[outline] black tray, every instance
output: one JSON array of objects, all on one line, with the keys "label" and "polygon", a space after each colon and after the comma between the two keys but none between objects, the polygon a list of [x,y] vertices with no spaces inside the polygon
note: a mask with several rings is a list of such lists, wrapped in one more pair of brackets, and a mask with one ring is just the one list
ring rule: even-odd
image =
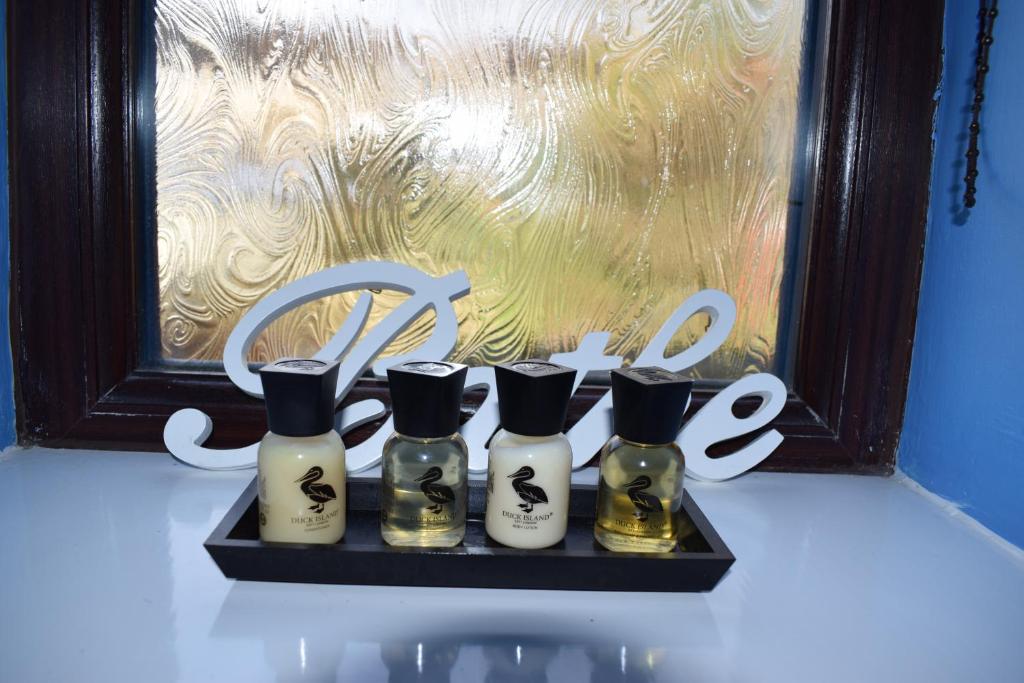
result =
[{"label": "black tray", "polygon": [[571,490],[568,532],[563,542],[543,550],[510,549],[487,538],[484,528],[485,482],[470,481],[467,531],[462,545],[452,548],[401,548],[388,546],[381,538],[379,524],[379,478],[349,478],[347,486],[347,527],[344,539],[335,545],[268,543],[259,541],[255,479],[246,489],[204,544],[225,577],[246,580],[341,584],[580,590],[682,592],[708,591],[714,587],[735,559],[688,493],[683,494],[683,519],[678,550],[659,554],[614,553],[596,543],[593,534],[596,486],[574,485]]}]

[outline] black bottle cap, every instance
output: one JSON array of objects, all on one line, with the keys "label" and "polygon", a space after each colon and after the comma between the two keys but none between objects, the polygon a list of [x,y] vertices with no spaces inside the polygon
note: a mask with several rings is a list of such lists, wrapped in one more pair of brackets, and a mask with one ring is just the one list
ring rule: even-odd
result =
[{"label": "black bottle cap", "polygon": [[525,436],[550,436],[560,433],[563,429],[569,401],[572,393],[576,370],[542,360],[524,360],[495,366],[495,372],[501,427],[510,432]]},{"label": "black bottle cap", "polygon": [[665,444],[675,440],[682,426],[682,421],[693,383],[681,375],[656,367],[632,367],[611,370],[614,432],[618,435],[630,441],[643,444]]},{"label": "black bottle cap", "polygon": [[333,429],[335,409],[335,393],[340,363],[298,358],[282,358],[261,368],[259,372],[263,388],[269,429],[274,434],[299,437],[321,435]]},{"label": "black bottle cap", "polygon": [[409,361],[388,369],[389,386],[395,431],[400,434],[417,438],[436,438],[452,435],[458,431],[462,398],[468,366],[447,362]]}]

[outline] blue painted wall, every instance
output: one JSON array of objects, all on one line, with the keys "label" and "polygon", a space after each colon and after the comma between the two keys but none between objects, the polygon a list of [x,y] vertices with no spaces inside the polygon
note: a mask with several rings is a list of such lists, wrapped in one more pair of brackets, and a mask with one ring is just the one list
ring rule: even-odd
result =
[{"label": "blue painted wall", "polygon": [[9,301],[10,265],[7,123],[6,39],[6,0],[0,0],[0,450],[16,442],[14,414],[13,379],[10,343],[9,316]]},{"label": "blue painted wall", "polygon": [[931,204],[910,384],[898,462],[903,471],[929,489],[962,506],[964,511],[1018,546],[1024,547],[1024,198],[1024,41],[1024,2],[1000,2],[982,115],[977,206],[966,212],[962,207],[964,156],[973,82],[978,3],[971,0],[947,0],[945,28],[945,69],[936,122]]}]

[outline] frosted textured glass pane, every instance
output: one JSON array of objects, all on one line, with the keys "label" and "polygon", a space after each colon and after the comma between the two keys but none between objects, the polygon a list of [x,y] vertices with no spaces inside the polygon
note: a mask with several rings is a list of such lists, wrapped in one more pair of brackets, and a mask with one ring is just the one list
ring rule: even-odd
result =
[{"label": "frosted textured glass pane", "polygon": [[[438,275],[464,267],[474,289],[455,305],[461,325],[456,358],[479,364],[573,349],[588,330],[612,331],[611,351],[632,359],[685,297],[704,287],[722,288],[736,298],[740,318],[727,344],[697,370],[701,377],[728,378],[775,364],[804,31],[804,0],[673,2],[474,1],[384,2],[157,0],[156,169],[160,338],[166,359],[219,359],[228,333],[246,309],[272,290],[314,271],[351,261],[385,259],[409,263]],[[355,297],[340,296],[308,305],[271,327],[254,348],[253,360],[313,353],[339,326]],[[433,321],[427,317],[394,343],[393,350],[412,348],[428,335]],[[400,303],[401,295],[378,294],[371,325]],[[673,341],[681,349],[703,331],[696,320]]]}]

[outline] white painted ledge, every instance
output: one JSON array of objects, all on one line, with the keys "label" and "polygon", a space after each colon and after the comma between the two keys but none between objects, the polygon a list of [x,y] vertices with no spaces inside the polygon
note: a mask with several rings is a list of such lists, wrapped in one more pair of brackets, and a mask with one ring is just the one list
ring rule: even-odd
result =
[{"label": "white painted ledge", "polygon": [[428,680],[473,681],[523,675],[521,680],[580,681],[1024,681],[1019,629],[1024,622],[1024,560],[901,479],[824,475],[752,474],[724,484],[688,483],[689,489],[739,559],[711,594],[620,594],[357,587],[246,583],[224,580],[201,544],[252,476],[251,472],[206,472],[180,465],[164,455],[34,449],[0,454],[0,625],[0,681],[387,680],[390,671],[403,681],[421,667]]}]

